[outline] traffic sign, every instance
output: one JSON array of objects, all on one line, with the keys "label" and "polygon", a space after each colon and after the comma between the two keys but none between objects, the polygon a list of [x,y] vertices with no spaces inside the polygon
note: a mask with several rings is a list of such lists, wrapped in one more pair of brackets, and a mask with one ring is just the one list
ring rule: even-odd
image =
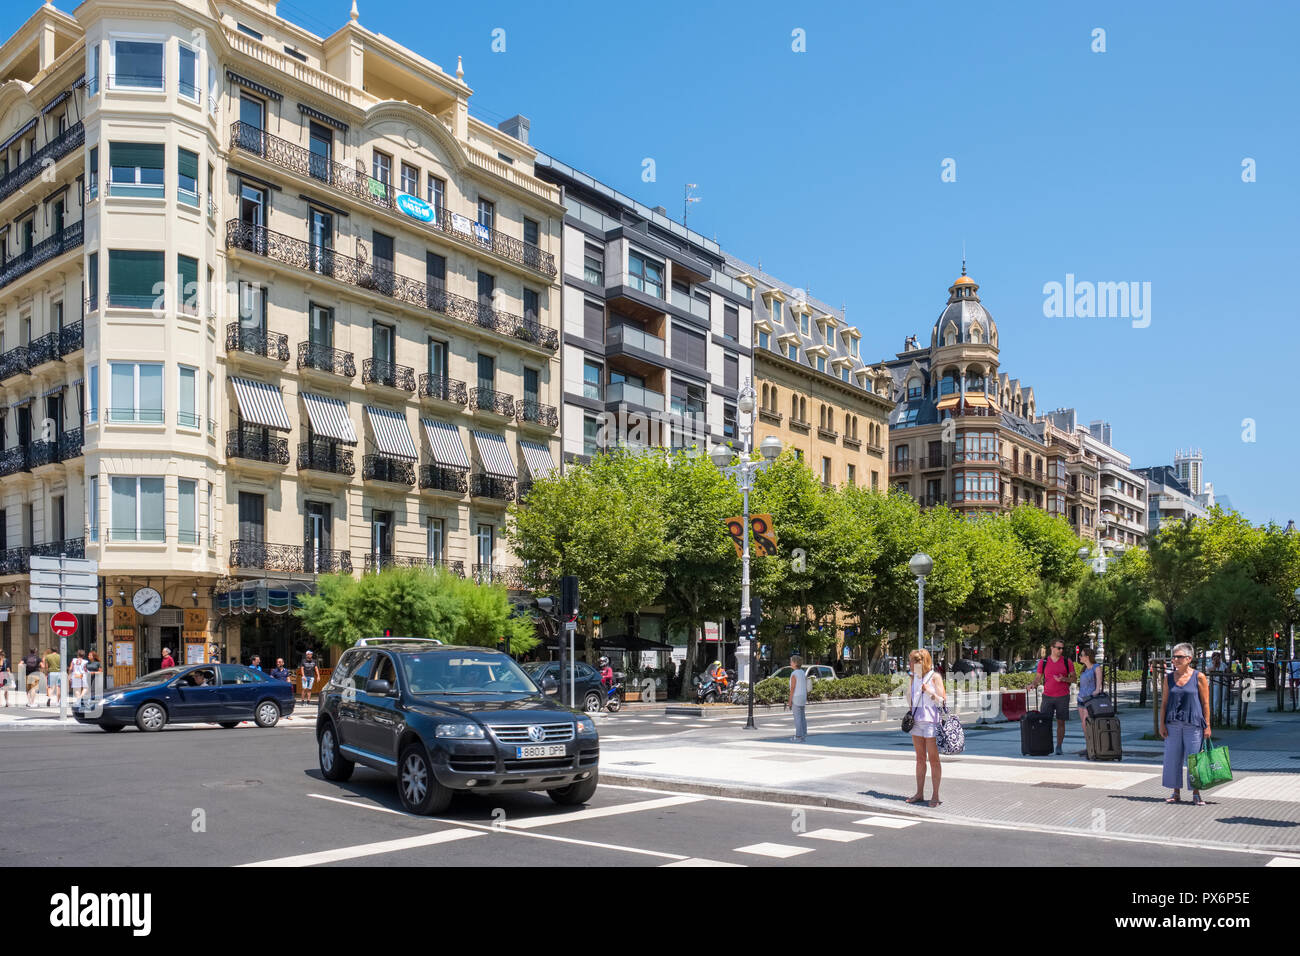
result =
[{"label": "traffic sign", "polygon": [[29,561],[29,568],[33,571],[62,571],[75,574],[98,574],[98,561],[86,559],[51,557],[43,556],[30,556]]},{"label": "traffic sign", "polygon": [[67,611],[75,614],[96,615],[100,609],[97,602],[45,600],[30,599],[29,604],[29,612],[33,614],[48,613],[56,613],[62,611]]},{"label": "traffic sign", "polygon": [[68,586],[61,588],[57,585],[33,584],[31,588],[31,597],[37,599],[57,601],[61,598],[68,601],[83,602],[87,601],[93,603],[97,601],[98,592],[96,587]]},{"label": "traffic sign", "polygon": [[78,623],[76,616],[70,613],[64,612],[60,612],[52,617],[51,622],[51,626],[55,634],[63,638],[71,637],[77,631]]},{"label": "traffic sign", "polygon": [[77,614],[95,615],[99,614],[98,561],[79,558],[34,556],[29,559],[30,577],[29,610],[32,614],[66,612]]},{"label": "traffic sign", "polygon": [[30,575],[30,582],[35,585],[51,585],[56,587],[61,583],[67,586],[97,588],[98,583],[96,575],[90,574],[71,573],[61,574],[57,571],[32,571]]}]

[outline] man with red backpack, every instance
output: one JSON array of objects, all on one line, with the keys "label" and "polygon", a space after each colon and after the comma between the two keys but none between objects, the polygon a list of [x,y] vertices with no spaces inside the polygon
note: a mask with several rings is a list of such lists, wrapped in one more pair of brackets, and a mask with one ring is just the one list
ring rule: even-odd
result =
[{"label": "man with red backpack", "polygon": [[1054,716],[1057,722],[1056,755],[1062,754],[1070,696],[1070,684],[1074,679],[1074,666],[1064,657],[1064,643],[1058,639],[1052,643],[1050,657],[1039,660],[1032,687],[1043,686],[1043,698],[1039,709],[1044,718],[1050,720]]}]

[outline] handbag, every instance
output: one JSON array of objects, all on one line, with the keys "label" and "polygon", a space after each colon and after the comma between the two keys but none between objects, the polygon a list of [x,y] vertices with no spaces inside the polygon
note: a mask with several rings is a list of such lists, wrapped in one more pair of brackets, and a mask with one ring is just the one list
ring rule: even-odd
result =
[{"label": "handbag", "polygon": [[958,755],[964,751],[964,730],[957,715],[948,713],[945,702],[938,724],[936,734],[938,751],[944,755]]},{"label": "handbag", "polygon": [[1204,738],[1202,750],[1187,757],[1188,776],[1194,790],[1204,790],[1232,780],[1232,775],[1229,758],[1229,747],[1221,745],[1217,746],[1213,745],[1210,738]]},{"label": "handbag", "polygon": [[[913,729],[915,722],[914,713],[915,707],[914,705],[902,719],[901,726],[902,732],[909,733]],[[911,688],[909,684],[909,698],[911,695]]]},{"label": "handbag", "polygon": [[1094,695],[1081,702],[1085,708],[1089,718],[1116,717],[1116,708],[1110,696],[1105,691]]}]

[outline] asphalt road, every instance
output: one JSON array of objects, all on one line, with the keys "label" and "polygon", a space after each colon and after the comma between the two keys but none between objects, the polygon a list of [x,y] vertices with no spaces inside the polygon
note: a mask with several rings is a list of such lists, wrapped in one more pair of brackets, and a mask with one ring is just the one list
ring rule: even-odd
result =
[{"label": "asphalt road", "polygon": [[9,733],[0,738],[0,831],[8,864],[37,866],[212,865],[646,866],[712,864],[756,866],[916,865],[921,862],[1010,866],[1068,861],[1073,865],[1190,866],[1263,866],[1267,855],[1144,845],[1110,840],[913,821],[892,815],[732,799],[604,785],[588,807],[560,808],[543,794],[466,795],[439,818],[414,817],[402,811],[391,779],[361,768],[347,784],[328,783],[319,776],[312,730],[296,726],[263,730],[244,724],[236,729],[172,727],[154,735],[128,730],[111,736],[91,728]]}]

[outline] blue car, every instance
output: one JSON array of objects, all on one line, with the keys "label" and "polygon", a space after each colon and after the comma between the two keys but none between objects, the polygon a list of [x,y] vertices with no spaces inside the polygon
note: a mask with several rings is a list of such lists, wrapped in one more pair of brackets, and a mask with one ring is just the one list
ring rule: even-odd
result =
[{"label": "blue car", "polygon": [[141,731],[158,731],[168,723],[216,723],[225,728],[233,728],[243,721],[252,719],[260,727],[274,727],[281,717],[292,713],[294,705],[293,688],[289,683],[273,679],[263,673],[241,665],[212,663],[162,669],[143,676],[128,685],[110,690],[103,698],[84,698],[73,705],[72,714],[79,723],[96,725],[108,732],[120,731],[124,726],[134,723]]}]

